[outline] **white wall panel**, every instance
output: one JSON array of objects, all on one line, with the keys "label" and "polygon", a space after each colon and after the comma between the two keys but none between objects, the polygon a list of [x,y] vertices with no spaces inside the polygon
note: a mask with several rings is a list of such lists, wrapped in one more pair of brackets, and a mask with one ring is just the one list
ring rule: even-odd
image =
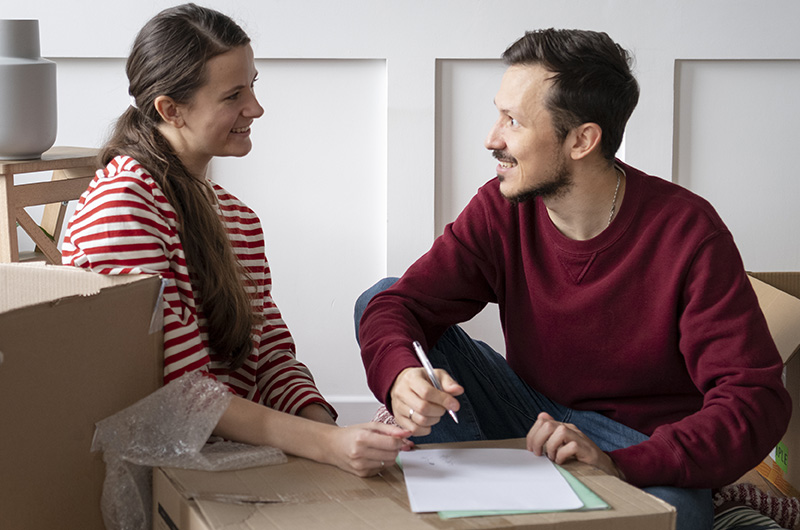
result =
[{"label": "white wall panel", "polygon": [[436,235],[440,235],[445,225],[454,220],[481,186],[495,176],[496,161],[484,146],[484,141],[498,116],[493,100],[506,67],[500,59],[490,60],[442,59],[437,61],[437,138]]},{"label": "white wall panel", "polygon": [[678,61],[676,68],[675,180],[709,200],[715,207],[733,234],[742,254],[747,269],[757,271],[800,270],[800,168],[790,161],[797,149],[796,125],[800,122],[800,106],[797,99],[800,86],[800,61],[772,60],[722,60],[708,61]]},{"label": "white wall panel", "polygon": [[212,177],[256,210],[264,226],[267,254],[273,274],[273,295],[297,343],[298,357],[309,365],[324,395],[368,395],[364,373],[353,331],[352,307],[358,295],[386,274],[386,64],[381,60],[258,60],[257,95],[266,113],[254,123],[252,130],[253,151],[245,158],[220,158],[212,161]]},{"label": "white wall panel", "polygon": [[58,130],[56,145],[92,146],[102,145],[111,133],[112,126],[129,104],[128,84],[125,72],[125,58],[88,57],[68,58],[61,57],[54,59],[57,65],[58,113]]},{"label": "white wall panel", "polygon": [[[442,235],[445,225],[454,220],[483,184],[495,177],[496,161],[484,146],[484,140],[498,116],[493,100],[506,67],[501,60],[442,59],[437,61],[437,123],[436,219],[436,236]],[[484,310],[462,326],[470,335],[485,342],[502,354],[505,349],[497,304],[490,304]]]}]

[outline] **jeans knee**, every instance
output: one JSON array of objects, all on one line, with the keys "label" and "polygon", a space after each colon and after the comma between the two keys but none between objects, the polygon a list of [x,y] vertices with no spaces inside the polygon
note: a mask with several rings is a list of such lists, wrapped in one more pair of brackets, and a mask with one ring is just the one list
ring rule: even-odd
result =
[{"label": "jeans knee", "polygon": [[711,491],[706,489],[687,489],[672,487],[649,487],[644,490],[673,506],[677,509],[677,519],[676,530],[708,530],[712,529],[714,515]]},{"label": "jeans knee", "polygon": [[377,294],[393,285],[398,279],[397,277],[388,277],[379,281],[360,295],[356,301],[354,309],[354,319],[356,339],[358,341],[360,319],[370,300]]}]

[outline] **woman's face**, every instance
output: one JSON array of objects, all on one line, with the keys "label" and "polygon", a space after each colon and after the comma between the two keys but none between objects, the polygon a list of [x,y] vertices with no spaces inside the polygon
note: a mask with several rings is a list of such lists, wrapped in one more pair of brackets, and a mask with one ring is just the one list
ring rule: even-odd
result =
[{"label": "woman's face", "polygon": [[173,146],[188,169],[198,176],[202,176],[209,161],[215,156],[244,156],[251,150],[250,127],[253,121],[265,112],[257,100],[253,88],[257,75],[252,47],[248,44],[233,49],[209,60],[206,65],[206,82],[196,93],[193,99],[186,105],[177,104],[182,126],[173,130]]}]

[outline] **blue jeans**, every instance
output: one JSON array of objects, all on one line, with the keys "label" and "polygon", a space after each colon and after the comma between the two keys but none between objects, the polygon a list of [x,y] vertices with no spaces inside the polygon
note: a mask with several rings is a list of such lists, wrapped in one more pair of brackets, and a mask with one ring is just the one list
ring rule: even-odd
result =
[{"label": "blue jeans", "polygon": [[[428,353],[432,365],[445,370],[464,387],[465,393],[458,397],[461,406],[458,412],[458,425],[446,413],[428,436],[414,439],[419,443],[429,443],[516,438],[525,438],[540,412],[547,412],[558,421],[572,423],[592,440],[602,450],[607,452],[639,443],[647,439],[646,435],[595,412],[570,409],[551,400],[532,389],[513,372],[503,357],[484,343],[471,339],[459,326],[451,326]],[[713,506],[710,490],[688,489],[664,486],[643,488],[649,493],[677,507],[677,530],[690,530],[711,529],[713,522]],[[357,339],[361,316],[371,298],[394,283],[397,278],[386,278],[361,295],[355,304],[355,322]]]}]

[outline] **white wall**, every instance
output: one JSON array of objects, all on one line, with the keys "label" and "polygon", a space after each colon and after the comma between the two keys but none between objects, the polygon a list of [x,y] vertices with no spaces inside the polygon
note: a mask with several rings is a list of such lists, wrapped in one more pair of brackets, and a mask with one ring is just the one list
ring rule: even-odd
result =
[{"label": "white wall", "polygon": [[674,176],[676,181],[711,200],[735,236],[747,268],[754,271],[795,270],[800,262],[800,169],[790,161],[800,136],[793,128],[800,122],[800,106],[797,99],[800,92],[800,60],[703,60],[679,61],[676,65],[676,124],[674,154]]},{"label": "white wall", "polygon": [[[625,159],[651,173],[683,183],[712,198],[735,233],[749,268],[800,270],[799,241],[800,214],[790,199],[797,196],[798,170],[789,160],[797,137],[797,62],[800,58],[800,1],[688,0],[665,2],[633,0],[496,0],[229,0],[205,2],[237,18],[252,37],[261,74],[257,90],[267,111],[254,130],[255,151],[242,160],[220,160],[211,168],[215,177],[250,204],[264,220],[277,300],[299,345],[299,355],[315,372],[320,388],[345,411],[348,403],[370,402],[350,322],[351,304],[360,291],[385,274],[401,274],[455,215],[479,185],[493,176],[491,159],[481,143],[494,117],[493,97],[503,70],[496,57],[527,29],[555,26],[603,30],[636,54],[642,97],[627,132]],[[59,145],[99,145],[109,124],[128,102],[122,65],[136,30],[154,13],[175,2],[0,0],[2,18],[40,18],[43,54],[59,65]],[[491,315],[470,329],[502,347]]]}]

